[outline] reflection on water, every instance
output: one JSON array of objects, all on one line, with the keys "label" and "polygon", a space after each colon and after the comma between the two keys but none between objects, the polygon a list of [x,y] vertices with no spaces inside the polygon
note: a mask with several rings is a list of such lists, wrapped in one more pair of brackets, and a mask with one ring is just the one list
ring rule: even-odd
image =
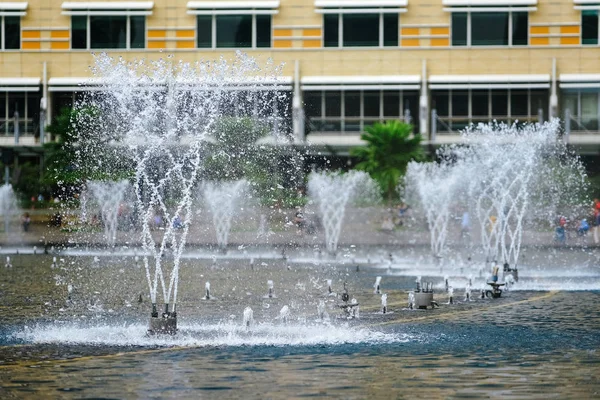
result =
[{"label": "reflection on water", "polygon": [[[58,268],[50,269],[51,257],[14,256],[12,269],[0,269],[0,398],[46,397],[105,398],[296,398],[303,397],[346,398],[470,397],[535,398],[591,398],[600,396],[600,291],[552,292],[510,291],[497,300],[475,300],[427,311],[406,311],[406,290],[412,287],[415,276],[362,268],[358,271],[342,266],[287,264],[282,261],[257,262],[253,267],[242,261],[194,264],[190,259],[182,271],[181,334],[173,339],[148,338],[144,336],[149,308],[146,297],[138,304],[139,293],[146,293],[141,271],[130,262],[64,257]],[[317,300],[327,298],[327,279],[333,279],[333,289],[339,291],[344,280],[362,305],[360,321],[341,320],[333,298],[326,303],[333,320],[328,324],[315,322]],[[382,289],[388,296],[389,315],[379,314],[380,296],[373,294],[373,282],[376,275],[382,275]],[[241,328],[242,310],[247,306],[254,308],[257,325],[250,333]],[[572,275],[573,282],[581,284],[597,278],[589,266],[586,274]],[[276,319],[283,304],[290,306],[291,320],[286,324]],[[277,299],[265,299],[267,280],[274,280]],[[203,301],[205,281],[210,281],[215,300]],[[70,283],[76,288],[68,302],[66,285]],[[443,303],[445,294],[438,290],[439,303]]]}]

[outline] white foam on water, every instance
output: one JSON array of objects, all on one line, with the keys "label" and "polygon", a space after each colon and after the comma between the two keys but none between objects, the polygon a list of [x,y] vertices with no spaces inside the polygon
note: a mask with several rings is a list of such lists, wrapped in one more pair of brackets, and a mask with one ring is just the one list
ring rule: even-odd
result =
[{"label": "white foam on water", "polygon": [[239,324],[230,323],[206,324],[200,323],[180,324],[178,334],[174,336],[163,335],[157,336],[146,336],[148,325],[137,323],[133,324],[85,326],[74,324],[57,325],[53,324],[26,327],[12,335],[15,339],[36,344],[47,344],[121,346],[182,346],[186,347],[247,346],[318,346],[326,345],[402,343],[410,341],[411,337],[405,334],[387,333],[360,327],[351,327],[347,325],[326,325],[320,324],[308,325],[291,323],[287,325],[259,324],[248,330]]},{"label": "white foam on water", "polygon": [[509,291],[551,291],[555,290],[562,291],[593,291],[600,290],[600,278],[580,280],[581,279],[573,279],[557,278],[549,277],[551,278],[531,279],[526,279],[520,280],[511,286]]}]

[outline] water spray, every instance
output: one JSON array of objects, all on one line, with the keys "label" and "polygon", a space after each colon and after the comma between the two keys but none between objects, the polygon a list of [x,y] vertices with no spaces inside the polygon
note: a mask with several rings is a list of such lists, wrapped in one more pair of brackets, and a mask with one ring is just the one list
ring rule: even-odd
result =
[{"label": "water spray", "polygon": [[286,305],[284,305],[280,311],[279,315],[279,319],[285,324],[287,324],[290,316],[290,311],[288,306]]},{"label": "water spray", "polygon": [[202,299],[206,300],[210,300],[211,299],[210,290],[210,282],[207,281],[205,284],[205,297]]},{"label": "water spray", "polygon": [[248,307],[246,307],[243,312],[243,320],[242,324],[245,329],[247,330],[251,329],[254,324],[253,312],[252,308]]},{"label": "water spray", "polygon": [[275,297],[274,292],[274,285],[272,280],[268,280],[267,282],[268,288],[268,292],[267,297],[269,298],[273,298]]},{"label": "water spray", "polygon": [[381,276],[377,276],[376,279],[374,286],[375,290],[374,293],[377,294],[381,294],[380,284],[381,282],[382,277]]}]

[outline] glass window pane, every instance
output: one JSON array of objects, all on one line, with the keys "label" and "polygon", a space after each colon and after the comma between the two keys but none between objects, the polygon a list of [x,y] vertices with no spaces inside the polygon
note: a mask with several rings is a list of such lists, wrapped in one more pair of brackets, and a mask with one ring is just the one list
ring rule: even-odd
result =
[{"label": "glass window pane", "polygon": [[339,14],[324,14],[324,47],[339,47]]},{"label": "glass window pane", "polygon": [[388,118],[397,119],[401,115],[400,108],[400,92],[396,91],[392,92],[386,91],[382,93],[384,97],[383,100],[383,113],[384,117]]},{"label": "glass window pane", "polygon": [[585,129],[592,130],[598,130],[598,92],[585,92],[581,93],[581,121]]},{"label": "glass window pane", "polygon": [[452,25],[452,39],[452,46],[467,46],[467,13],[452,13],[451,23]]},{"label": "glass window pane", "polygon": [[256,47],[271,47],[271,15],[256,15],[256,25],[257,23],[256,30]]},{"label": "glass window pane", "polygon": [[432,96],[432,109],[435,109],[438,116],[442,116],[444,117],[449,116],[449,91],[440,91],[438,92],[434,92]]},{"label": "glass window pane", "polygon": [[360,101],[360,91],[349,91],[344,93],[345,103],[344,105],[345,107],[344,113],[346,117],[360,117],[360,107],[361,109]]},{"label": "glass window pane", "polygon": [[489,104],[488,90],[478,90],[476,91],[472,91],[471,95],[472,103],[472,117],[485,117],[489,116]]},{"label": "glass window pane", "polygon": [[583,119],[598,118],[598,93],[581,93],[581,115]]},{"label": "glass window pane", "polygon": [[528,12],[513,12],[512,15],[512,45],[528,45]]},{"label": "glass window pane", "polygon": [[20,49],[20,17],[4,17],[5,38],[5,49]]},{"label": "glass window pane", "polygon": [[87,16],[72,16],[71,27],[71,49],[87,49]]},{"label": "glass window pane", "polygon": [[399,24],[399,14],[383,14],[384,33],[383,31],[384,39],[383,37],[384,46],[398,46]]},{"label": "glass window pane", "polygon": [[582,44],[598,44],[598,10],[582,10],[581,15],[582,23]]},{"label": "glass window pane", "polygon": [[27,111],[26,109],[28,119],[39,119],[40,103],[40,97],[38,93],[35,93],[31,92],[27,94]]},{"label": "glass window pane", "polygon": [[208,15],[197,15],[197,48],[212,48],[212,16]]},{"label": "glass window pane", "polygon": [[566,110],[569,110],[570,115],[574,117],[578,115],[578,92],[566,92],[562,94],[561,99],[562,113],[561,117],[564,117]]},{"label": "glass window pane", "polygon": [[16,110],[19,114],[19,118],[25,118],[25,93],[13,92],[8,92],[8,118],[13,118]]},{"label": "glass window pane", "polygon": [[478,12],[471,14],[471,44],[474,46],[493,46],[508,45],[509,16],[507,12]]},{"label": "glass window pane", "polygon": [[363,93],[364,99],[364,117],[380,117],[380,91],[366,91]]},{"label": "glass window pane", "polygon": [[217,29],[217,47],[231,48],[246,47],[252,47],[252,15],[219,15],[216,17]]},{"label": "glass window pane", "polygon": [[512,117],[529,117],[528,104],[529,100],[528,99],[528,90],[511,90],[511,111],[510,113]]},{"label": "glass window pane", "polygon": [[452,116],[456,117],[457,116],[469,116],[469,106],[468,104],[469,100],[469,96],[468,92],[453,92],[451,97],[452,99]]},{"label": "glass window pane", "polygon": [[379,46],[379,14],[343,14],[343,46]]},{"label": "glass window pane", "polygon": [[419,121],[418,120],[419,94],[416,92],[403,92],[403,117],[407,117],[406,116],[408,112],[410,115],[411,123],[416,127]]},{"label": "glass window pane", "polygon": [[6,100],[7,92],[0,92],[0,119],[2,119],[6,117]]},{"label": "glass window pane", "polygon": [[307,117],[320,117],[322,114],[322,96],[321,92],[305,92],[304,95],[305,112]]},{"label": "glass window pane", "polygon": [[132,49],[141,48],[145,48],[145,16],[130,16],[130,48]]},{"label": "glass window pane", "polygon": [[531,110],[531,114],[533,117],[537,117],[539,113],[540,109],[544,117],[544,120],[547,120],[548,112],[548,102],[549,98],[548,91],[532,91],[530,96]]},{"label": "glass window pane", "polygon": [[126,34],[127,16],[90,16],[90,41],[91,39],[90,48],[95,49],[105,49],[126,48]]},{"label": "glass window pane", "polygon": [[508,90],[492,90],[492,117],[503,117],[508,116]]},{"label": "glass window pane", "polygon": [[341,117],[341,92],[337,91],[333,91],[331,92],[326,92],[325,97],[325,117]]}]

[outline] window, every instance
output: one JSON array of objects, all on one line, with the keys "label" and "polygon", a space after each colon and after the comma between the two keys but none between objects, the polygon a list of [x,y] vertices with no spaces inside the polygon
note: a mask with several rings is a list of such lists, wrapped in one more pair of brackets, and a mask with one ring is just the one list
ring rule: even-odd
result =
[{"label": "window", "polygon": [[145,16],[121,16],[117,15],[105,16],[100,15],[84,16],[72,16],[71,25],[72,36],[71,37],[71,49],[137,49],[146,47],[146,37]]},{"label": "window", "polygon": [[35,92],[10,92],[0,92],[0,135],[13,135],[15,126],[15,111],[17,114],[20,134],[34,134],[39,132],[40,94]]},{"label": "window", "polygon": [[[305,113],[310,122],[310,130],[320,132],[359,132],[364,131],[365,127],[377,122],[382,122],[386,120],[404,120],[418,111],[418,91],[388,90],[356,90],[336,91],[328,90],[308,91],[304,92]],[[411,123],[417,123],[416,118],[412,118]]]},{"label": "window", "polygon": [[451,40],[452,46],[524,46],[528,44],[528,12],[509,11],[503,12],[494,11],[494,12],[479,11],[477,12],[453,12],[451,18],[452,31],[451,36]]},{"label": "window", "polygon": [[463,129],[472,123],[487,122],[494,120],[512,123],[517,121],[522,122],[538,121],[540,111],[542,115],[547,112],[549,95],[548,90],[532,89],[476,89],[464,90],[432,90],[432,109],[436,110],[438,120],[437,131],[441,132],[455,131]]},{"label": "window", "polygon": [[597,45],[598,43],[599,30],[598,27],[599,25],[598,10],[582,10],[581,15],[581,32],[582,44],[587,45]]},{"label": "window", "polygon": [[271,47],[272,29],[272,19],[271,15],[261,15],[242,14],[238,15],[197,15],[197,48],[266,48]]},{"label": "window", "polygon": [[373,47],[398,46],[399,26],[399,18],[398,14],[382,13],[367,13],[363,14],[353,13],[347,14],[324,14],[323,20],[324,32],[324,43],[325,47]]},{"label": "window", "polygon": [[567,109],[570,115],[571,129],[575,131],[596,131],[600,129],[600,90],[595,88],[587,88],[585,89],[570,89],[564,90],[561,94],[561,98],[562,116],[565,117]]},{"label": "window", "polygon": [[20,17],[16,16],[0,16],[0,49],[5,50],[21,49],[21,36]]}]

